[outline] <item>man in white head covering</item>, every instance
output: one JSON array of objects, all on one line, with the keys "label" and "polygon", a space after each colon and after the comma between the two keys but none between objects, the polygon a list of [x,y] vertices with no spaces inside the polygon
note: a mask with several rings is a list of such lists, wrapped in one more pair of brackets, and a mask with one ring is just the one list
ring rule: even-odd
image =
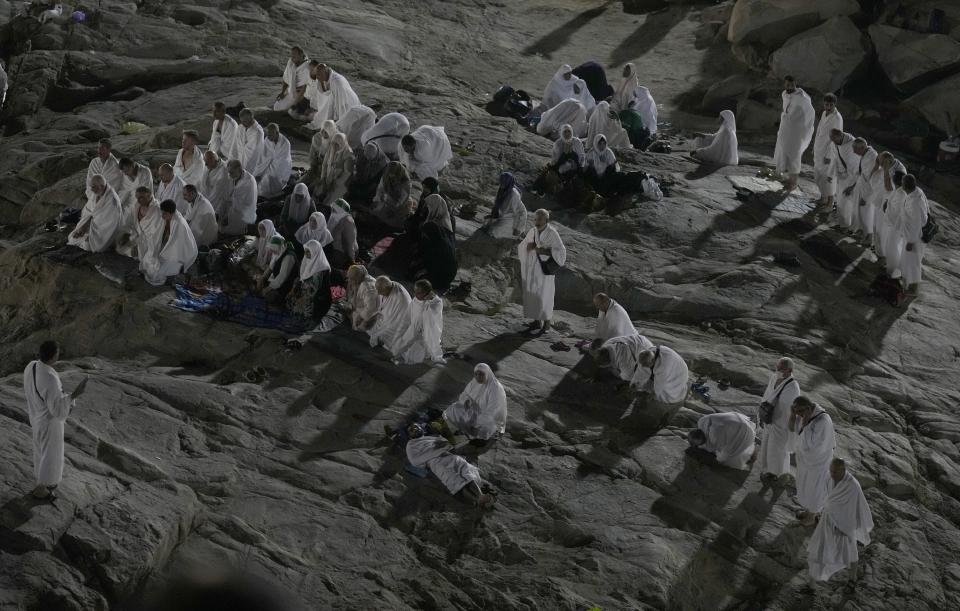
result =
[{"label": "man in white head covering", "polygon": [[929,204],[924,192],[918,185],[914,175],[908,174],[903,178],[902,185],[904,196],[898,224],[901,238],[903,242],[903,252],[900,263],[900,269],[908,293],[915,294],[922,276],[922,262],[926,246],[922,239],[923,229],[929,218]]},{"label": "man in white head covering", "polygon": [[399,283],[391,280],[386,276],[381,276],[377,278],[375,286],[379,297],[377,314],[374,324],[368,331],[370,338],[370,347],[381,345],[388,351],[393,353],[408,324],[408,313],[411,297],[404,287]]},{"label": "man in white head covering", "polygon": [[181,178],[175,174],[174,168],[169,164],[164,163],[160,166],[158,170],[159,181],[156,188],[155,197],[159,202],[170,200],[174,201],[178,209],[182,214],[187,208],[187,203],[183,196],[183,189],[185,184]]},{"label": "man in white head covering", "polygon": [[312,110],[311,120],[308,127],[315,130],[320,129],[325,120],[337,121],[347,113],[350,109],[361,105],[360,100],[345,77],[333,70],[325,64],[318,64],[312,71],[313,78],[308,86],[306,95],[310,102]]},{"label": "man in white head covering", "polygon": [[784,78],[784,90],[782,94],[783,107],[774,156],[774,162],[779,173],[787,177],[784,190],[791,191],[797,188],[803,153],[809,145],[814,135],[815,111],[808,94],[796,86],[796,81],[791,75]]},{"label": "man in white head covering", "polygon": [[297,105],[303,99],[310,80],[310,63],[300,46],[293,46],[283,73],[281,90],[272,106],[274,111],[286,111]]},{"label": "man in white head covering", "polygon": [[720,113],[720,128],[714,135],[697,138],[696,148],[691,154],[700,162],[723,166],[728,165],[738,165],[739,160],[738,149],[738,141],[736,131],[736,119],[732,111],[726,109]]},{"label": "man in white head covering", "polygon": [[570,65],[564,64],[557,71],[545,88],[541,103],[541,110],[544,111],[551,109],[562,101],[573,96],[573,85],[576,78],[572,73]]},{"label": "man in white head covering", "polygon": [[801,395],[794,400],[788,428],[791,432],[796,432],[795,447],[795,456],[797,468],[796,485],[798,502],[804,510],[798,513],[798,518],[811,525],[815,514],[820,513],[827,495],[829,478],[829,464],[836,446],[835,430],[831,417],[824,409],[806,397]]},{"label": "man in white head covering", "polygon": [[792,444],[792,434],[789,429],[793,403],[800,394],[800,386],[793,376],[794,364],[792,359],[784,357],[778,360],[774,371],[771,375],[762,397],[758,415],[758,421],[762,427],[761,442],[758,455],[762,481],[771,480],[785,474],[791,474],[793,470],[790,464],[790,456]]},{"label": "man in white head covering", "polygon": [[221,160],[212,150],[208,150],[204,155],[205,170],[199,188],[204,197],[210,201],[218,218],[223,216],[229,207],[233,185],[227,167],[227,163]]},{"label": "man in white head covering", "polygon": [[615,149],[626,148],[632,148],[627,132],[622,126],[617,114],[611,109],[609,103],[605,101],[600,101],[588,120],[587,135],[587,143],[592,145],[597,135],[603,134],[606,138],[608,146]]},{"label": "man in white head covering", "polygon": [[195,185],[189,184],[184,187],[183,194],[188,206],[184,216],[193,234],[198,247],[207,247],[217,240],[219,227],[212,204],[206,197],[199,193]]},{"label": "man in white head covering", "polygon": [[585,108],[579,100],[569,98],[560,102],[541,116],[536,128],[537,133],[543,136],[554,138],[560,134],[563,128],[569,127],[577,137],[584,137],[587,132],[587,113]]},{"label": "man in white head covering", "polygon": [[379,297],[376,287],[376,280],[368,272],[364,265],[351,265],[347,272],[348,283],[345,304],[349,312],[352,329],[358,331],[366,331],[375,323],[379,305]]},{"label": "man in white head covering", "polygon": [[123,216],[118,234],[116,250],[119,254],[137,259],[149,254],[162,238],[163,224],[159,203],[153,196],[151,190],[146,187],[138,187],[135,193],[136,205],[127,209]]},{"label": "man in white head covering", "polygon": [[845,460],[836,457],[830,462],[829,472],[830,476],[828,493],[816,528],[807,546],[809,576],[814,581],[828,581],[832,575],[847,567],[855,566],[859,559],[858,544],[868,545],[871,541],[870,534],[874,526],[872,515],[858,480],[847,470]]},{"label": "man in white head covering", "polygon": [[152,173],[149,167],[145,164],[138,163],[129,158],[122,158],[119,162],[119,166],[124,175],[124,179],[122,191],[118,191],[118,196],[120,197],[121,205],[124,210],[136,204],[135,192],[137,188],[142,186],[152,190],[153,186]]},{"label": "man in white head covering", "polygon": [[392,352],[395,364],[415,364],[427,362],[443,363],[442,337],[443,323],[443,303],[433,290],[432,284],[428,280],[420,279],[414,285],[414,298],[408,306],[408,324],[402,336],[396,343]]},{"label": "man in white head covering", "polygon": [[615,337],[637,335],[638,333],[625,309],[621,305],[604,293],[597,293],[593,299],[593,304],[598,310],[598,317],[595,338],[605,341]]},{"label": "man in white head covering", "polygon": [[100,140],[98,144],[97,155],[89,162],[85,185],[85,194],[88,199],[93,195],[91,184],[94,176],[101,175],[107,185],[111,186],[117,193],[122,192],[124,187],[124,176],[119,166],[119,162],[112,152],[112,142],[105,138]]},{"label": "man in white head covering", "polygon": [[507,418],[507,399],[504,387],[497,379],[489,365],[481,363],[474,368],[473,377],[456,402],[446,408],[442,418],[451,432],[464,434],[470,441],[487,441],[504,432]]},{"label": "man in white head covering", "polygon": [[418,128],[401,139],[401,149],[399,153],[399,161],[407,168],[411,175],[421,179],[430,177],[437,178],[453,157],[451,146],[443,127],[429,126],[424,125]]},{"label": "man in white head covering", "polygon": [[236,159],[240,161],[244,170],[251,173],[255,171],[259,164],[264,138],[264,132],[262,127],[255,119],[252,111],[245,108],[239,112],[240,122],[237,133],[237,155]]},{"label": "man in white head covering", "polygon": [[175,202],[168,199],[160,203],[162,223],[160,241],[149,254],[140,258],[140,270],[144,275],[145,280],[152,285],[160,286],[166,283],[168,277],[177,275],[188,270],[195,263],[198,253],[197,245],[190,227],[183,215],[178,211]]},{"label": "man in white head covering", "polygon": [[483,493],[481,487],[483,483],[478,468],[459,455],[452,453],[453,448],[447,440],[441,437],[425,435],[426,427],[421,424],[414,424],[408,429],[409,439],[404,450],[411,465],[418,468],[428,468],[441,482],[452,495],[462,491],[467,498],[481,508],[487,509],[494,504],[495,499],[492,495]]},{"label": "man in white head covering", "polygon": [[545,333],[550,327],[554,308],[555,280],[554,275],[558,267],[562,267],[566,261],[567,251],[557,231],[550,223],[549,211],[539,208],[534,214],[534,225],[517,247],[521,266],[521,289],[525,317],[533,320],[528,326],[533,331],[540,330]]},{"label": "man in white head covering", "polygon": [[323,247],[325,247],[333,242],[333,238],[328,229],[326,218],[322,212],[315,211],[311,213],[307,222],[295,232],[295,238],[298,243],[303,244],[310,240],[315,240]]},{"label": "man in white head covering", "polygon": [[666,346],[660,345],[646,349],[637,357],[642,370],[634,377],[639,383],[644,376],[648,376],[641,388],[649,392],[660,402],[666,404],[676,404],[684,401],[688,391],[688,368],[682,357],[672,349]]},{"label": "man in white head covering", "polygon": [[199,146],[199,134],[193,130],[184,130],[182,136],[182,146],[177,155],[173,169],[175,174],[186,184],[199,184],[202,179],[204,170],[203,152]]},{"label": "man in white head covering", "polygon": [[248,226],[256,221],[257,195],[257,185],[254,176],[244,168],[239,160],[231,160],[228,164],[228,172],[232,183],[232,187],[229,205],[220,218],[222,234],[234,236],[245,234]]},{"label": "man in white head covering", "polygon": [[267,125],[265,138],[262,144],[258,163],[255,169],[251,172],[258,181],[258,192],[261,197],[271,198],[281,194],[290,178],[292,171],[291,145],[288,139],[280,133],[279,127],[275,122]]},{"label": "man in white head covering", "polygon": [[641,389],[649,379],[650,370],[640,365],[640,355],[645,351],[655,346],[646,336],[636,333],[611,338],[607,340],[594,339],[591,344],[591,352],[598,367],[608,368],[623,382],[630,386]]},{"label": "man in white head covering", "polygon": [[371,142],[376,143],[385,154],[392,160],[398,160],[401,139],[411,132],[408,119],[400,113],[388,113],[380,118],[376,123],[361,135],[361,142],[365,145]]},{"label": "man in white head covering", "polygon": [[51,498],[62,479],[64,460],[64,424],[70,412],[75,406],[75,399],[84,393],[88,378],[84,378],[70,394],[64,394],[59,376],[54,367],[59,357],[59,346],[55,341],[47,340],[40,345],[38,359],[29,362],[24,371],[23,388],[29,420],[32,431],[34,474],[36,486],[31,494],[34,498],[43,499]]},{"label": "man in white head covering", "polygon": [[829,93],[824,96],[822,113],[816,131],[814,142],[814,160],[815,178],[821,195],[816,205],[831,205],[835,197],[837,184],[832,172],[834,155],[836,148],[831,141],[831,131],[836,130],[843,131],[843,118],[836,105],[838,100],[835,95]]},{"label": "man in white head covering", "polygon": [[115,236],[121,221],[122,211],[119,199],[114,189],[107,185],[103,176],[95,175],[91,180],[90,188],[92,193],[82,211],[81,218],[73,232],[68,237],[67,243],[91,252],[104,252],[113,246]]},{"label": "man in white head covering", "polygon": [[236,121],[226,113],[226,105],[222,102],[215,102],[213,110],[214,118],[210,140],[208,146],[208,150],[225,160],[236,159],[240,158],[238,143],[239,127]]},{"label": "man in white head covering", "polygon": [[687,439],[690,446],[715,455],[717,463],[735,469],[747,469],[755,447],[755,426],[746,415],[734,412],[723,412],[701,416],[697,423],[697,428],[688,432]]}]

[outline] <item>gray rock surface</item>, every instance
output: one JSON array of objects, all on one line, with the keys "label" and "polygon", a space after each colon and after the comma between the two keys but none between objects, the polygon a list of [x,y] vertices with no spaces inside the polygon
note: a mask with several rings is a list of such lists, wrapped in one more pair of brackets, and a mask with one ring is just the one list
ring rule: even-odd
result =
[{"label": "gray rock surface", "polygon": [[836,16],[849,16],[859,11],[859,6],[856,0],[810,0],[796,3],[792,0],[737,0],[730,19],[728,39],[731,43],[759,43],[770,48],[775,48],[793,36]]},{"label": "gray rock surface", "polygon": [[822,24],[792,37],[770,56],[771,72],[778,77],[794,75],[803,86],[826,92],[836,91],[862,67],[869,56],[870,46],[864,35],[847,16],[832,17]]},{"label": "gray rock surface", "polygon": [[923,34],[881,24],[875,24],[869,27],[869,33],[877,52],[878,60],[885,73],[896,87],[904,91],[913,91],[917,89],[917,85],[929,82],[940,74],[960,67],[960,42],[942,34]]}]

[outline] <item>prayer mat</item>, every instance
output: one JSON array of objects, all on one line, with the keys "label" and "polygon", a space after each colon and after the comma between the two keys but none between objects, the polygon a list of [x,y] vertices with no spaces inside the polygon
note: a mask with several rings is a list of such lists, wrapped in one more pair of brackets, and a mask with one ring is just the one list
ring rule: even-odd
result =
[{"label": "prayer mat", "polygon": [[248,293],[241,296],[232,296],[219,290],[201,291],[181,285],[175,285],[176,297],[169,303],[173,307],[184,311],[206,313],[217,319],[250,327],[275,329],[292,334],[301,334],[313,324],[309,321],[305,321],[278,307],[268,305],[264,299]]}]

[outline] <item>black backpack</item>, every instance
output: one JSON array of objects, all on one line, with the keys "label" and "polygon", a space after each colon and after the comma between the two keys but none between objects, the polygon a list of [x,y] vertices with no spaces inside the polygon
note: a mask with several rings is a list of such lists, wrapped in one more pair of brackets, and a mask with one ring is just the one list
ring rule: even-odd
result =
[{"label": "black backpack", "polygon": [[928,212],[928,219],[921,232],[921,239],[923,243],[930,243],[940,229],[933,216],[933,215]]},{"label": "black backpack", "polygon": [[878,297],[894,307],[899,306],[903,301],[905,297],[904,289],[900,278],[892,278],[883,271],[881,271],[872,282],[868,290],[869,294]]}]

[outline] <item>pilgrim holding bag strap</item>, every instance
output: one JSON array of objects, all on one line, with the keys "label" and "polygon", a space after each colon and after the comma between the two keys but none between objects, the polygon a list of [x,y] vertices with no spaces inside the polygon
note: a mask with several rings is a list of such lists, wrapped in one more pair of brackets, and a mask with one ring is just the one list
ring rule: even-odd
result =
[{"label": "pilgrim holding bag strap", "polygon": [[780,397],[785,387],[793,381],[792,375],[784,381],[777,392],[772,402],[762,401],[759,407],[758,414],[758,418],[762,424],[772,424],[775,410]]},{"label": "pilgrim holding bag strap", "polygon": [[539,240],[541,232],[539,231],[535,231],[534,238],[534,242],[537,247],[537,259],[544,275],[555,275],[558,270],[562,267],[553,257],[551,253],[546,260],[540,259],[540,245]]}]

